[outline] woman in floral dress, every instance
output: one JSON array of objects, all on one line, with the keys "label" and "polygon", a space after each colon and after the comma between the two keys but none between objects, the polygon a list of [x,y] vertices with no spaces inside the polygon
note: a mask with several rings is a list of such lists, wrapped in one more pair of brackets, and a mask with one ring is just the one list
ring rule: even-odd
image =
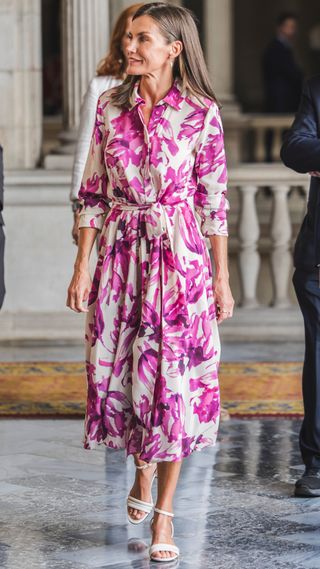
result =
[{"label": "woman in floral dress", "polygon": [[[127,456],[133,454],[137,468],[135,481],[128,500],[128,517],[133,524],[142,522],[152,509],[151,487],[156,469],[158,478],[158,492],[152,526],[151,559],[169,562],[180,554],[173,540],[173,499],[183,458],[216,442],[220,408],[218,377],[220,344],[217,324],[232,315],[234,302],[229,286],[227,260],[227,177],[222,124],[218,106],[211,87],[200,44],[196,25],[190,12],[184,8],[162,3],[145,4],[135,13],[129,35],[127,78],[123,84],[102,94],[97,105],[96,120],[79,196],[82,203],[79,246],[73,276],[68,291],[67,306],[78,312],[87,312],[86,337],[86,357],[88,392],[84,446],[90,449],[101,443],[116,449],[125,448]],[[88,266],[91,249],[99,232],[99,256],[92,283]],[[210,239],[215,265],[215,281],[206,242],[206,236]]]}]

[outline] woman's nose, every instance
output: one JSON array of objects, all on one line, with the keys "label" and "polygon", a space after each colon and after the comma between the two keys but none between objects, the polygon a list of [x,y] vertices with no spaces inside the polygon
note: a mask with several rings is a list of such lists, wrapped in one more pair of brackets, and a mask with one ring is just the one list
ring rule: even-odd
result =
[{"label": "woman's nose", "polygon": [[129,55],[136,51],[136,47],[134,42],[132,39],[129,41],[129,45],[127,47],[127,54]]}]

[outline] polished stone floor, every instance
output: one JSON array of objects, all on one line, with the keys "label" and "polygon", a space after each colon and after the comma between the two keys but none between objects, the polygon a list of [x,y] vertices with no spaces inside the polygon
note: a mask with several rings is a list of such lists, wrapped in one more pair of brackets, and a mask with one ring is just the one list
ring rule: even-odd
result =
[{"label": "polished stone floor", "polygon": [[[75,420],[4,420],[0,421],[0,567],[6,569],[84,569],[97,568],[120,569],[144,569],[160,565],[149,562],[147,549],[150,539],[148,521],[141,526],[129,525],[126,520],[125,500],[134,476],[132,459],[125,460],[124,453],[100,448],[95,451],[83,451],[81,444],[83,422]],[[175,501],[175,529],[176,541],[181,550],[181,560],[174,567],[198,569],[320,569],[320,499],[303,500],[292,497],[294,480],[303,471],[297,445],[299,421],[266,419],[245,421],[233,420],[221,424],[218,445],[185,459]],[[245,344],[223,344],[222,361],[302,361],[303,345],[299,343]],[[0,345],[0,361],[82,361],[83,346]]]},{"label": "polished stone floor", "polygon": [[[222,361],[246,362],[257,361],[302,361],[304,354],[304,345],[300,342],[275,342],[269,343],[255,342],[222,342]],[[54,345],[42,344],[26,343],[18,345],[0,344],[0,361],[81,361],[84,357],[84,346],[80,344],[70,345],[63,344],[59,345],[56,341]]]},{"label": "polished stone floor", "polygon": [[[4,420],[0,420],[0,566],[4,569],[82,569],[97,568],[120,569],[147,569],[150,565],[147,548],[150,539],[148,522],[136,527],[126,522],[125,498],[131,485],[134,471],[132,459],[125,460],[124,453],[103,448],[93,451],[84,451],[81,446],[82,420]],[[185,459],[175,502],[175,529],[176,541],[181,550],[180,568],[205,569],[320,569],[320,499],[298,499],[293,497],[293,483],[302,470],[297,444],[300,421],[265,419],[247,421],[231,420],[222,424],[217,446],[195,454]]]}]

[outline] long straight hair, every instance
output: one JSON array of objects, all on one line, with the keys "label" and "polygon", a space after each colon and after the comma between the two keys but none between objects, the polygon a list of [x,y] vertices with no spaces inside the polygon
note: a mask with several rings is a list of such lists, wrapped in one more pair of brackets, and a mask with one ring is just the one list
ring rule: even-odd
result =
[{"label": "long straight hair", "polygon": [[[173,68],[173,76],[181,81],[183,90],[187,89],[196,96],[208,98],[215,101],[219,104],[216,97],[211,84],[200,41],[195,19],[191,11],[183,7],[173,5],[169,5],[162,2],[153,2],[142,6],[134,13],[132,21],[144,15],[150,16],[156,23],[161,33],[168,44],[178,40],[182,42],[183,48],[180,54],[175,60]],[[138,76],[134,75],[129,75],[123,83],[115,88],[110,96],[112,104],[120,107],[129,106],[134,86]]]}]

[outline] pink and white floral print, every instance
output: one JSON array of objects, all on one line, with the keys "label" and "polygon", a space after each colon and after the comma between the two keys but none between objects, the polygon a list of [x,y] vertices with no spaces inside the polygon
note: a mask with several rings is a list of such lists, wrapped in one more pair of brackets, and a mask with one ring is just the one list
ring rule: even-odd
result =
[{"label": "pink and white floral print", "polygon": [[208,99],[198,98],[183,90],[176,79],[168,93],[153,109],[148,126],[144,122],[140,106],[144,104],[137,80],[129,108],[118,108],[110,103],[110,90],[102,94],[98,102],[95,126],[79,196],[83,205],[80,227],[99,228],[99,254],[88,304],[86,328],[86,357],[88,393],[85,427],[84,447],[90,449],[101,443],[116,449],[125,448],[127,456],[136,452],[147,462],[178,461],[192,452],[216,443],[220,407],[218,377],[220,343],[216,319],[211,262],[205,239],[209,235],[227,235],[227,176],[222,123],[217,103]]}]

